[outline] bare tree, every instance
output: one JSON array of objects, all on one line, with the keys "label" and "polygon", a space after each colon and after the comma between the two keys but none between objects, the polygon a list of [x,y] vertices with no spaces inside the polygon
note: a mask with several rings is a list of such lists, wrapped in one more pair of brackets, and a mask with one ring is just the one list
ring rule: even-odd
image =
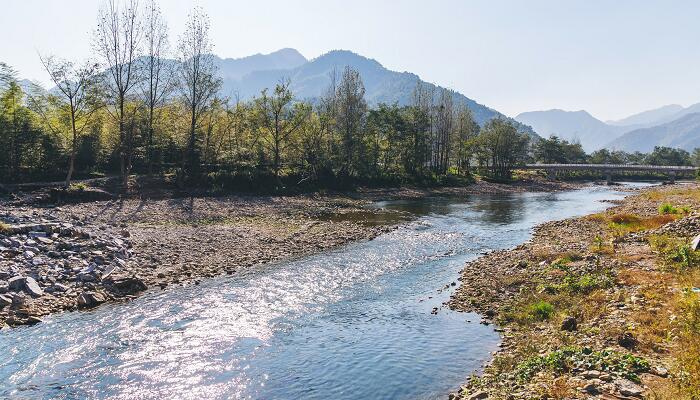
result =
[{"label": "bare tree", "polygon": [[189,16],[184,33],[180,36],[178,46],[178,58],[180,63],[179,74],[179,86],[182,98],[190,114],[190,125],[188,134],[187,149],[184,166],[191,178],[195,168],[199,166],[197,143],[197,130],[199,121],[204,112],[209,108],[221,84],[220,80],[215,76],[217,69],[212,52],[212,45],[209,38],[209,21],[208,17],[201,8],[195,8]]},{"label": "bare tree", "polygon": [[337,100],[337,112],[336,123],[341,136],[342,156],[342,161],[340,171],[340,175],[344,177],[351,176],[354,172],[354,168],[361,157],[358,153],[358,145],[362,140],[361,135],[367,109],[367,104],[364,98],[365,90],[360,74],[349,66],[346,66],[337,89],[336,102]]},{"label": "bare tree", "polygon": [[118,0],[106,0],[99,12],[97,27],[94,34],[94,46],[106,69],[103,75],[105,86],[111,97],[110,113],[114,116],[118,124],[119,134],[119,150],[121,174],[123,187],[127,188],[133,154],[134,129],[127,129],[127,102],[129,97],[138,83],[138,72],[136,61],[139,55],[139,49],[142,32],[138,14],[138,0],[125,0],[123,7]]},{"label": "bare tree", "polygon": [[165,59],[167,55],[169,45],[168,36],[168,27],[155,0],[151,0],[146,7],[144,22],[145,57],[142,58],[143,64],[141,69],[143,73],[142,88],[144,103],[147,109],[146,144],[146,154],[149,175],[153,173],[153,157],[154,126],[159,107],[163,105],[172,89],[173,78],[172,63]]},{"label": "bare tree", "polygon": [[62,60],[51,56],[46,58],[41,58],[42,63],[61,96],[55,96],[49,95],[49,101],[56,105],[59,116],[58,120],[62,127],[54,126],[50,118],[47,117],[36,96],[30,96],[30,101],[45,119],[51,130],[58,133],[67,130],[70,142],[70,152],[68,170],[65,183],[66,188],[70,186],[75,167],[75,160],[80,136],[90,124],[94,113],[100,106],[94,94],[96,72],[98,67],[95,63],[86,62],[83,66],[76,67],[73,62]]}]

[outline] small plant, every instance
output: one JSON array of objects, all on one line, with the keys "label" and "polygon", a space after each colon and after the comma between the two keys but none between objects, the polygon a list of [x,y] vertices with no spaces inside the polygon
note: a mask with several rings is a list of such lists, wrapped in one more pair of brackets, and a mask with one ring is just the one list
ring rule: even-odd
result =
[{"label": "small plant", "polygon": [[544,321],[550,319],[553,315],[555,310],[554,306],[550,303],[545,301],[540,300],[533,304],[528,308],[528,312],[530,316],[536,320],[540,321]]},{"label": "small plant", "polygon": [[675,207],[672,205],[668,203],[663,203],[659,208],[659,213],[662,214],[678,214],[679,210]]},{"label": "small plant", "polygon": [[71,191],[84,191],[87,189],[87,185],[83,183],[75,183],[77,184],[72,184],[70,185],[68,190]]},{"label": "small plant", "polygon": [[0,233],[5,233],[9,232],[10,228],[10,225],[1,221],[0,222]]}]

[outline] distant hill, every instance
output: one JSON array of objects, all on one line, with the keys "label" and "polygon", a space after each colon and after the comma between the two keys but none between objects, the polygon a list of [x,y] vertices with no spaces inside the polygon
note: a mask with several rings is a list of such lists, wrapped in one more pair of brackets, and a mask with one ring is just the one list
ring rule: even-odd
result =
[{"label": "distant hill", "polygon": [[216,57],[220,75],[225,80],[239,80],[245,76],[255,71],[290,69],[295,68],[306,63],[308,60],[295,49],[285,48],[269,54],[259,54],[237,59],[228,58],[224,59]]},{"label": "distant hill", "polygon": [[[417,75],[407,72],[397,72],[386,69],[378,62],[349,51],[339,50],[330,52],[307,62],[301,62],[301,58],[293,55],[294,50],[285,49],[285,62],[299,65],[287,68],[270,69],[265,67],[242,74],[243,67],[238,66],[249,58],[228,61],[220,64],[223,81],[222,91],[226,94],[236,94],[243,100],[258,96],[264,88],[272,88],[283,79],[290,79],[291,88],[297,98],[314,101],[326,90],[330,83],[330,75],[334,69],[339,75],[347,65],[360,72],[366,91],[366,98],[369,104],[387,103],[410,104],[413,92],[420,79]],[[494,118],[505,118],[511,120],[524,132],[533,133],[532,128],[521,124],[488,107],[481,104],[459,93],[455,93],[454,98],[456,103],[466,104],[471,110],[476,121],[481,125]],[[259,57],[269,57],[277,53],[256,57],[259,65],[270,65]],[[438,88],[438,86],[428,83],[429,87]]]},{"label": "distant hill", "polygon": [[668,105],[655,109],[642,112],[619,120],[611,121],[606,121],[607,124],[617,126],[635,126],[639,128],[653,126],[677,118],[684,109],[683,107],[677,104],[671,104],[673,105]]},{"label": "distant hill", "polygon": [[624,133],[626,128],[613,126],[607,124],[597,119],[585,111],[566,111],[558,109],[551,109],[553,110],[528,112],[522,113],[515,117],[515,120],[530,126],[539,134],[544,137],[548,137],[552,135],[556,135],[571,142],[579,142],[588,153],[601,148],[613,138],[617,137]]},{"label": "distant hill", "polygon": [[628,132],[609,143],[606,147],[613,149],[631,152],[635,151],[648,152],[652,150],[656,146],[663,146],[679,148],[691,151],[695,148],[700,147],[700,113],[697,112],[684,115],[677,119],[657,126],[638,129]]}]

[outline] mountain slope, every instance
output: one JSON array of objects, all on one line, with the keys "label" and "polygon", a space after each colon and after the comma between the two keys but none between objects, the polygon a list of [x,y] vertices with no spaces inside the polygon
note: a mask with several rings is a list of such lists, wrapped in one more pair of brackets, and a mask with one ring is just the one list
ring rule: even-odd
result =
[{"label": "mountain slope", "polygon": [[517,121],[530,126],[537,132],[544,137],[555,135],[563,139],[580,142],[587,152],[593,151],[599,149],[606,143],[624,133],[625,127],[619,127],[611,126],[595,118],[586,111],[566,111],[558,109],[528,112],[522,113],[515,117]]},{"label": "mountain slope", "polygon": [[[417,75],[406,72],[397,72],[386,69],[378,62],[349,51],[335,50],[294,68],[253,71],[239,79],[227,78],[223,73],[223,93],[235,93],[242,99],[249,99],[259,95],[264,88],[272,88],[283,79],[290,79],[291,88],[297,98],[311,100],[317,99],[329,86],[331,73],[335,70],[337,74],[341,74],[345,66],[350,66],[359,72],[365,85],[367,102],[373,105],[380,103],[397,103],[401,105],[410,104],[413,92],[420,79]],[[494,118],[507,118],[502,114],[459,93],[454,93],[455,103],[465,104],[470,108],[476,121],[481,125]],[[532,133],[532,129],[514,121],[521,131]],[[428,88],[438,88],[438,86],[428,83]]]},{"label": "mountain slope", "polygon": [[610,143],[607,147],[618,150],[622,150],[630,152],[636,151],[647,152],[652,151],[655,146],[663,146],[679,148],[691,151],[695,148],[700,147],[700,113],[691,113],[669,122],[653,127],[637,129],[626,133]]},{"label": "mountain slope", "polygon": [[224,59],[217,57],[215,59],[218,66],[220,76],[225,80],[238,80],[254,71],[270,70],[289,69],[295,68],[309,61],[295,49],[285,48],[269,54],[257,54],[250,56],[237,59],[228,58]]},{"label": "mountain slope", "polygon": [[670,118],[672,119],[677,118],[678,114],[684,110],[684,108],[677,104],[671,104],[659,108],[638,113],[619,120],[611,121],[606,121],[607,124],[617,126],[637,126],[637,128],[654,126],[666,121]]}]

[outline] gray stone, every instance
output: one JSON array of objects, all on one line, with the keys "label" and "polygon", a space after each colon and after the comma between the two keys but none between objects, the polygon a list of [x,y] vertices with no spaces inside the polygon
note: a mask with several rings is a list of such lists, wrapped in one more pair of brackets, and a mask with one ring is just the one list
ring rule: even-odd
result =
[{"label": "gray stone", "polygon": [[643,389],[638,385],[628,380],[616,380],[615,384],[617,387],[620,394],[624,396],[637,397],[642,397]]},{"label": "gray stone", "polygon": [[123,294],[135,294],[142,291],[146,290],[147,288],[146,284],[138,278],[134,277],[127,277],[113,280],[112,284]]},{"label": "gray stone", "polygon": [[33,277],[27,277],[17,276],[12,278],[8,281],[8,285],[9,289],[16,292],[23,291],[30,295],[34,297],[38,297],[43,296],[44,292]]},{"label": "gray stone", "polygon": [[698,250],[700,247],[700,234],[699,234],[692,240],[691,244],[691,248],[694,250]]},{"label": "gray stone", "polygon": [[102,303],[106,302],[106,298],[101,293],[91,292],[82,292],[78,298],[78,306],[82,308],[90,308],[95,307]]},{"label": "gray stone", "polygon": [[0,280],[0,294],[5,293],[7,293],[9,290],[9,286],[8,282],[4,280]]},{"label": "gray stone", "polygon": [[479,391],[466,398],[469,400],[483,400],[488,398],[488,393],[484,391]]},{"label": "gray stone", "polygon": [[0,308],[3,308],[12,304],[12,299],[10,296],[2,294],[0,294]]}]

